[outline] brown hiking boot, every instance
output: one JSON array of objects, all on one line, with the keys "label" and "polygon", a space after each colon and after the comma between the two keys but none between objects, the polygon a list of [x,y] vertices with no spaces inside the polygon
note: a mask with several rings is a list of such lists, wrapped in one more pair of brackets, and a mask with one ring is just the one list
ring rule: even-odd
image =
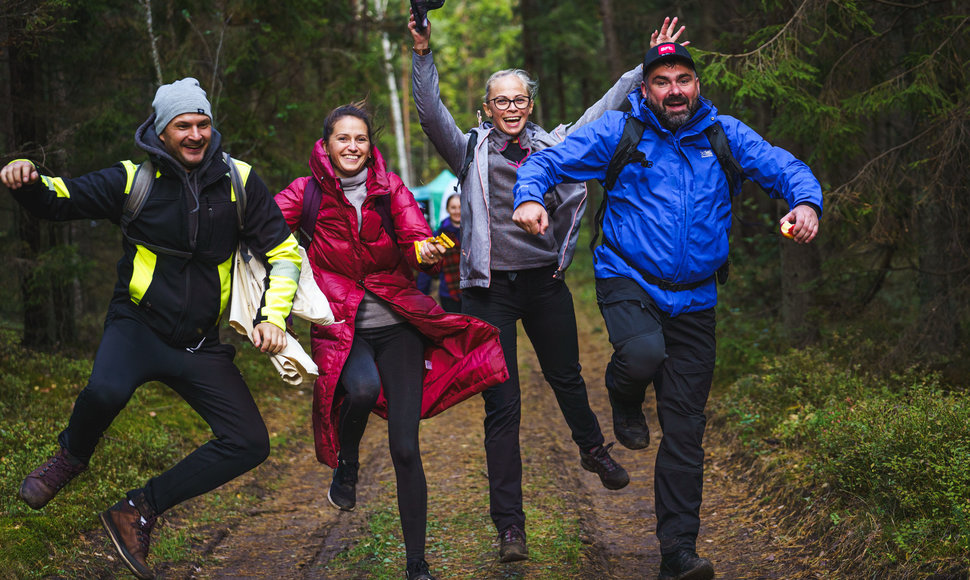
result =
[{"label": "brown hiking boot", "polygon": [[499,534],[499,541],[500,545],[499,556],[499,561],[505,563],[519,561],[528,559],[528,550],[526,544],[525,532],[518,525],[512,525]]},{"label": "brown hiking boot", "polygon": [[[155,578],[154,572],[147,564],[147,559],[151,533],[157,518],[150,506],[146,503],[143,492],[131,499],[125,498],[99,515],[107,533],[122,560],[135,576],[143,580],[151,580]],[[146,518],[143,514],[149,514]]]},{"label": "brown hiking boot", "polygon": [[62,447],[56,454],[28,475],[24,480],[19,491],[20,497],[26,502],[28,506],[36,510],[43,508],[68,482],[87,469],[87,465],[74,458]]}]

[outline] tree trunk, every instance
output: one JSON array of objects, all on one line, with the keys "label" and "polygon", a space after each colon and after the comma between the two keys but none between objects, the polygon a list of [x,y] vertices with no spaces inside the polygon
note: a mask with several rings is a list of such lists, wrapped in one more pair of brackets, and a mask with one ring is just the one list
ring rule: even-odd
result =
[{"label": "tree trunk", "polygon": [[821,274],[821,259],[816,241],[806,245],[798,244],[779,236],[782,245],[780,254],[781,278],[781,320],[786,330],[785,334],[794,346],[803,346],[819,339],[818,325],[813,319],[815,307],[815,290]]},{"label": "tree trunk", "polygon": [[[48,301],[42,289],[34,288],[32,284],[37,257],[46,249],[42,234],[40,221],[18,206],[16,218],[18,235],[21,242],[19,256],[22,267],[20,271],[20,284],[23,300],[23,345],[28,348],[37,349],[49,348],[54,342],[51,330],[53,325]],[[38,86],[37,73],[40,63],[33,58],[21,52],[17,46],[11,46],[8,51],[10,76],[10,99],[13,117],[11,141],[14,145],[13,151],[20,147],[35,148],[36,144],[44,141],[43,128],[38,116]]]},{"label": "tree trunk", "polygon": [[610,75],[611,80],[615,82],[625,72],[626,68],[623,64],[624,60],[619,50],[619,44],[615,28],[614,21],[613,3],[612,0],[600,0],[600,7],[607,65]]},{"label": "tree trunk", "polygon": [[940,197],[932,192],[920,192],[925,198],[916,202],[919,243],[919,264],[918,287],[920,313],[916,323],[922,331],[916,334],[920,350],[929,357],[946,357],[955,351],[957,340],[957,318],[953,298],[950,291],[953,265],[952,256],[957,255],[950,243],[955,226],[947,209],[941,202]]},{"label": "tree trunk", "polygon": [[[522,18],[522,40],[524,69],[529,72],[533,79],[542,79],[543,73],[541,64],[542,60],[542,52],[534,24],[534,20],[537,16],[539,8],[537,0],[520,0],[520,7]],[[545,126],[545,118],[544,108],[538,103],[534,110],[532,121],[541,126]]]}]

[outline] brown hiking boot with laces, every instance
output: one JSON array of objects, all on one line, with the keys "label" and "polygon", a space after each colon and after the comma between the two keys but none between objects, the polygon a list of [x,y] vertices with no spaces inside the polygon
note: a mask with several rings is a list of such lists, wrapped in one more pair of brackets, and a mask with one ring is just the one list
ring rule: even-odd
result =
[{"label": "brown hiking boot with laces", "polygon": [[68,482],[87,469],[87,465],[74,458],[62,447],[56,454],[28,475],[23,481],[19,491],[20,497],[26,502],[28,506],[36,510],[43,508]]},{"label": "brown hiking boot with laces", "polygon": [[499,562],[506,563],[519,561],[528,559],[528,549],[526,545],[526,539],[524,531],[518,525],[512,525],[499,533],[499,542],[500,546],[499,555]]},{"label": "brown hiking boot with laces", "polygon": [[125,498],[100,514],[103,526],[122,560],[135,576],[143,580],[151,580],[155,578],[154,572],[147,564],[150,536],[156,522],[157,517],[147,502],[143,493],[139,493],[132,499]]}]

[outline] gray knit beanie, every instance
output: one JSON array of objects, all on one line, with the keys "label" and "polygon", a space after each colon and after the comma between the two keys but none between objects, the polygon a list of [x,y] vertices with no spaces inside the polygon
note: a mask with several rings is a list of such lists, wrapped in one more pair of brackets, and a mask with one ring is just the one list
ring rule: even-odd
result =
[{"label": "gray knit beanie", "polygon": [[206,93],[201,87],[196,79],[191,77],[187,77],[169,84],[160,86],[157,91],[152,105],[156,114],[155,126],[156,134],[161,135],[171,120],[179,115],[186,113],[194,113],[203,114],[211,118],[211,105],[206,97]]}]

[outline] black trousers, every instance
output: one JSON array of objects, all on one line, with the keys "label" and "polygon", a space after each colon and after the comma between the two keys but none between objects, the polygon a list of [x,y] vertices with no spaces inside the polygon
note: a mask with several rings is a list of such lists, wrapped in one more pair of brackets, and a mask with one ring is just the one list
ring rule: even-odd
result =
[{"label": "black trousers", "polygon": [[268,434],[256,404],[233,360],[235,350],[231,345],[207,344],[193,352],[166,344],[149,328],[133,318],[115,317],[107,320],[89,381],[76,400],[68,426],[59,436],[59,443],[74,456],[86,462],[91,458],[100,439],[114,419],[126,405],[138,387],[149,381],[163,382],[177,392],[210,427],[214,437],[165,472],[150,479],[143,489],[149,504],[158,514],[183,501],[207,492],[254,468],[268,457],[270,447]]},{"label": "black trousers", "polygon": [[586,385],[581,375],[576,322],[571,293],[564,282],[553,277],[555,266],[513,272],[493,271],[490,288],[463,288],[461,301],[463,313],[478,317],[498,327],[510,379],[483,392],[486,416],[484,422],[486,455],[490,490],[490,513],[497,530],[502,531],[514,524],[524,528],[525,520],[522,504],[522,468],[519,438],[521,405],[516,353],[517,346],[516,321],[521,320],[526,333],[532,343],[545,379],[552,388],[575,443],[584,451],[602,444],[604,440],[597,418],[589,406]]},{"label": "black trousers", "polygon": [[657,535],[664,555],[685,548],[694,550],[700,523],[699,512],[702,496],[704,451],[701,445],[707,421],[704,411],[712,383],[715,360],[715,314],[713,309],[671,316],[661,311],[647,293],[633,280],[626,278],[596,279],[597,298],[614,350],[606,372],[606,383],[616,402],[638,407],[644,402],[646,388],[653,382],[657,403],[658,417],[663,434],[656,459],[655,478],[655,498],[657,518]]},{"label": "black trousers", "polygon": [[412,325],[404,323],[374,328],[356,329],[350,353],[341,373],[339,384],[345,393],[339,430],[340,460],[358,461],[360,443],[369,417],[383,387],[388,409],[388,442],[396,477],[398,505],[406,551],[406,559],[410,562],[423,559],[425,554],[427,509],[427,484],[420,453],[419,434],[424,372],[424,338]]}]

